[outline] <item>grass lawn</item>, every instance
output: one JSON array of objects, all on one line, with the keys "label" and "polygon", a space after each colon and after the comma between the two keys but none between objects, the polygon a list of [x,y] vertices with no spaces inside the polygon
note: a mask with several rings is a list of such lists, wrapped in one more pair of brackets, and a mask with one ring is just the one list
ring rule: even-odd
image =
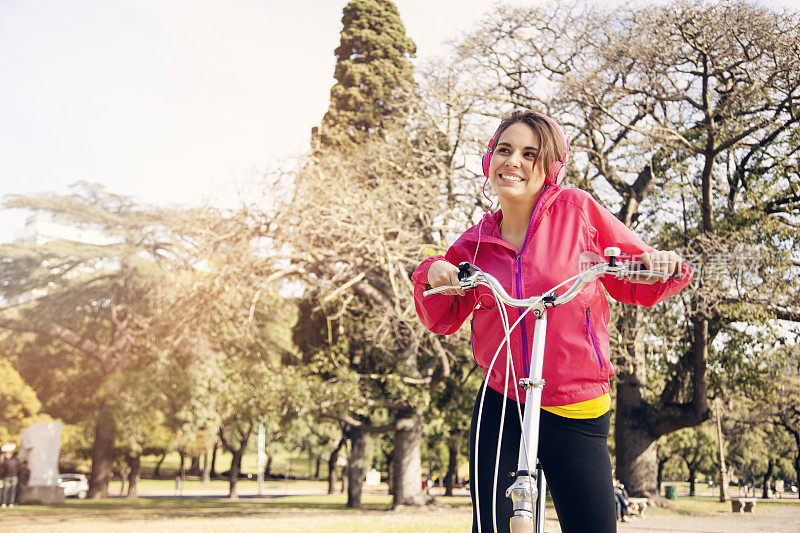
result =
[{"label": "grass lawn", "polygon": [[[262,485],[267,492],[282,494],[284,490],[294,492],[327,493],[327,481],[293,480],[286,482],[282,480],[265,480]],[[227,479],[216,479],[205,485],[200,480],[189,478],[183,482],[184,494],[189,495],[194,492],[211,492],[228,491],[229,483]],[[175,493],[175,479],[140,479],[139,484],[140,493],[152,491],[165,491]],[[240,479],[237,484],[237,488],[240,493],[257,491],[258,484],[256,480],[246,480]],[[113,496],[118,494],[121,484],[117,477],[110,483],[109,494]]]},{"label": "grass lawn", "polygon": [[410,532],[433,528],[442,532],[467,531],[471,522],[470,502],[465,498],[438,498],[436,507],[390,511],[391,497],[380,494],[364,494],[362,510],[345,509],[346,495],[335,495],[289,496],[255,500],[251,499],[232,501],[216,499],[157,499],[84,501],[70,500],[66,504],[46,506],[23,506],[0,514],[0,529],[4,531],[48,531],[56,528],[60,531],[113,532],[129,532],[146,530],[153,533],[160,531],[259,531],[297,533],[303,531],[348,532]]},{"label": "grass lawn", "polygon": [[[307,456],[280,452],[274,457],[271,473],[276,476],[289,476],[310,477],[315,469],[315,465],[312,465]],[[179,470],[180,456],[178,452],[170,452],[165,458],[161,466],[161,475],[165,477],[174,477]],[[257,455],[253,452],[246,452],[242,460],[242,472],[250,473],[254,475],[257,473]],[[230,468],[232,458],[231,454],[220,449],[218,453],[215,468],[218,473],[226,471]],[[152,456],[144,456],[141,461],[143,470],[148,473],[152,471],[158,461],[158,457]],[[327,461],[321,461],[320,477],[324,478],[328,475]],[[186,458],[184,465],[188,471],[190,465],[190,459]]]},{"label": "grass lawn", "polygon": [[[103,533],[114,532],[130,533],[141,531],[152,533],[179,531],[199,531],[299,533],[307,531],[332,533],[403,532],[434,531],[447,533],[468,531],[471,523],[470,500],[464,496],[449,498],[437,496],[435,506],[390,510],[391,497],[384,493],[368,493],[363,494],[363,508],[359,510],[345,508],[346,496],[342,494],[328,495],[324,494],[277,496],[230,501],[225,498],[191,497],[159,497],[130,500],[119,498],[103,500],[71,500],[61,505],[31,505],[0,511],[0,531],[26,533],[44,531]],[[681,517],[730,517],[730,503],[721,503],[712,495],[679,497],[673,508],[649,508],[643,525],[656,525]],[[766,516],[769,510],[800,509],[800,501],[796,499],[760,500],[757,505],[759,516]],[[554,509],[548,504],[547,531],[557,531]],[[170,487],[169,480],[146,480],[156,490],[165,484]],[[310,482],[289,482],[293,490],[301,489]],[[789,523],[780,522],[779,530]]]}]

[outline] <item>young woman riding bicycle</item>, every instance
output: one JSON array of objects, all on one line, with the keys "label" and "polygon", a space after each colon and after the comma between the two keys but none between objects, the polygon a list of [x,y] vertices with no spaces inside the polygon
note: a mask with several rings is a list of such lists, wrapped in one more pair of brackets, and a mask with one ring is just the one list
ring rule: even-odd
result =
[{"label": "young woman riding bicycle", "polygon": [[[646,268],[671,276],[679,274],[679,279],[643,278],[635,282],[606,276],[586,287],[576,299],[549,311],[545,344],[538,458],[546,474],[562,532],[616,532],[615,505],[608,448],[611,366],[608,331],[609,309],[604,290],[622,303],[651,306],[679,292],[691,279],[691,269],[672,251],[658,251],[649,246],[583,190],[560,187],[569,153],[569,143],[560,126],[548,116],[530,111],[517,111],[503,119],[484,157],[484,172],[499,198],[500,208],[460,236],[444,255],[427,258],[414,272],[416,312],[426,327],[436,334],[452,334],[472,314],[472,349],[477,364],[486,369],[505,336],[496,302],[489,291],[481,288],[467,292],[456,289],[425,297],[422,293],[429,288],[458,284],[458,264],[466,260],[496,277],[510,295],[520,298],[538,295],[577,273],[583,252],[601,254],[606,247],[620,247],[622,253],[640,257]],[[492,501],[496,502],[497,524],[508,524],[513,507],[505,495],[506,483],[516,471],[521,427],[515,406],[506,409],[495,496],[494,480],[501,407],[504,394],[509,402],[524,402],[525,394],[512,380],[506,380],[504,352],[491,371],[484,370],[485,397],[480,425],[480,435],[476,435],[478,404],[474,408],[470,441],[470,478],[473,500],[473,531],[493,532]],[[515,376],[527,377],[535,317],[526,316],[509,337]],[[475,457],[476,440],[481,444]]]}]

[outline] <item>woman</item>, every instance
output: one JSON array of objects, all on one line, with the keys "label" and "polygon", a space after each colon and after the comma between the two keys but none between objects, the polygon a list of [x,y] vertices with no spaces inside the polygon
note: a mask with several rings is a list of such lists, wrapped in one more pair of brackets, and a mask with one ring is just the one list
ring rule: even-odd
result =
[{"label": "woman", "polygon": [[[607,442],[609,423],[611,369],[607,325],[610,313],[603,288],[619,302],[651,306],[680,291],[691,279],[691,271],[673,251],[658,251],[649,246],[584,191],[559,187],[568,158],[569,144],[560,126],[547,116],[530,111],[516,111],[502,121],[484,157],[484,173],[499,197],[500,211],[485,215],[478,225],[466,231],[444,255],[426,259],[414,272],[416,312],[427,328],[437,334],[452,334],[472,314],[472,348],[477,364],[483,367],[486,391],[480,435],[476,435],[478,404],[476,399],[470,438],[470,475],[473,500],[473,531],[493,532],[492,505],[496,497],[498,531],[506,531],[513,507],[504,494],[516,469],[521,428],[514,401],[524,401],[524,392],[510,379],[506,380],[503,350],[490,373],[487,367],[504,337],[498,308],[487,288],[466,292],[454,289],[427,297],[421,295],[427,288],[457,284],[458,263],[469,260],[498,279],[512,296],[519,298],[538,295],[577,273],[582,252],[602,253],[606,246],[618,246],[624,254],[639,255],[647,268],[671,275],[681,272],[680,279],[643,278],[635,283],[607,276],[587,286],[573,301],[549,311],[544,363],[539,458],[545,473],[563,532],[616,532],[615,506]],[[527,316],[510,337],[515,377],[528,376],[530,344],[533,338],[534,318]],[[492,491],[503,394],[507,399],[496,496]],[[517,319],[512,309],[509,320]],[[480,444],[475,457],[476,438]],[[476,482],[479,501],[475,502]]]}]

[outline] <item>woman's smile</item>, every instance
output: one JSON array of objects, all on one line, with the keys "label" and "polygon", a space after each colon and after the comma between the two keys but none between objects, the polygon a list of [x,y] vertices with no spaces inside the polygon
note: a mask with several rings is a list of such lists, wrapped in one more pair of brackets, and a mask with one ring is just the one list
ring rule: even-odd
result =
[{"label": "woman's smile", "polygon": [[499,173],[499,176],[502,180],[512,182],[520,182],[524,181],[524,178],[523,178],[517,174],[513,173],[503,172],[504,173]]}]

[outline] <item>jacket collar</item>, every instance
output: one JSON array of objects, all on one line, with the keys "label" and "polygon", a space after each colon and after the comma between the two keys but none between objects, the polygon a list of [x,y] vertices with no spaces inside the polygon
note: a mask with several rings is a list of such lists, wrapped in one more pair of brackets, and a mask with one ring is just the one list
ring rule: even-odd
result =
[{"label": "jacket collar", "polygon": [[[486,213],[478,224],[466,230],[462,237],[467,242],[478,242],[480,237],[480,242],[485,243],[494,243],[515,251],[516,249],[501,238],[500,225],[502,218],[502,210],[498,209],[495,213]],[[534,213],[534,218],[528,238],[534,234],[545,212],[553,203],[563,188],[557,185],[549,185],[543,192],[539,202],[539,207]]]}]

